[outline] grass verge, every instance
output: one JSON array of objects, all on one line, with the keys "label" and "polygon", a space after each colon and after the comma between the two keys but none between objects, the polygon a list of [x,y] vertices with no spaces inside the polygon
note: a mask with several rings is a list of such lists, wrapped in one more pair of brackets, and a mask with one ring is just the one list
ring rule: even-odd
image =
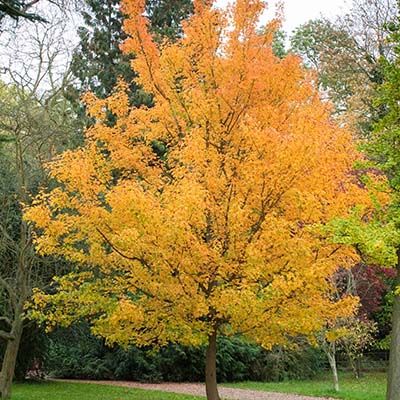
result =
[{"label": "grass verge", "polygon": [[386,388],[386,375],[383,373],[369,373],[357,380],[350,374],[341,374],[339,380],[341,388],[340,393],[335,393],[332,387],[332,383],[331,376],[327,374],[316,379],[305,381],[266,382],[247,382],[225,385],[225,386],[257,390],[299,394],[312,396],[329,397],[345,400],[384,400]]},{"label": "grass verge", "polygon": [[170,393],[154,391],[150,391],[131,388],[114,387],[103,385],[54,382],[48,382],[46,383],[31,383],[15,384],[13,388],[12,400],[198,400],[202,398],[186,395],[181,395]]}]

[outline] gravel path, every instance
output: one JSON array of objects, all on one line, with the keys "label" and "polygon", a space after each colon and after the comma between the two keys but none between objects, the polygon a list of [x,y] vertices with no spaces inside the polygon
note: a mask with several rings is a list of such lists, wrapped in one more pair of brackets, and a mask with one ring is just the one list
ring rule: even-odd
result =
[{"label": "gravel path", "polygon": [[[70,382],[87,383],[118,386],[143,389],[146,390],[156,390],[160,391],[178,393],[201,396],[205,396],[205,385],[198,383],[168,383],[152,384],[135,382],[121,381],[101,381],[79,380],[58,380],[56,381]],[[222,399],[231,400],[331,400],[327,398],[313,397],[282,393],[268,392],[244,389],[230,388],[219,386],[219,393]]]}]

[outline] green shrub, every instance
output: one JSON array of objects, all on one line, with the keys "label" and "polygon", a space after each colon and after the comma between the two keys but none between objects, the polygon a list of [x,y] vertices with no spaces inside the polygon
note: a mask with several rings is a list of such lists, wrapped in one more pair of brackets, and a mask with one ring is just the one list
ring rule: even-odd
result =
[{"label": "green shrub", "polygon": [[[85,324],[80,324],[69,329],[59,329],[50,336],[46,364],[46,369],[52,376],[68,378],[133,380],[147,382],[176,381],[204,381],[204,359],[205,349],[188,347],[172,344],[161,349],[157,352],[147,348],[138,348],[133,346],[127,349],[116,346],[111,348],[106,346],[103,340],[96,338],[90,334],[89,329]],[[325,361],[320,351],[309,346],[302,346],[297,350],[285,351],[281,348],[276,348],[271,351],[266,351],[259,346],[245,341],[239,337],[226,338],[222,337],[218,342],[217,368],[219,382],[228,382],[248,380],[273,381],[307,378],[314,376],[319,372]]]}]

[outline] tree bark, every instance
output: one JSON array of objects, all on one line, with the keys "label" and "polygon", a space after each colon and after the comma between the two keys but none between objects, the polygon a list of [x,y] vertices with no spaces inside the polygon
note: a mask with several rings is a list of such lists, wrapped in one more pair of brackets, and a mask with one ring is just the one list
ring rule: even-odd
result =
[{"label": "tree bark", "polygon": [[17,357],[21,338],[23,329],[23,322],[20,317],[20,315],[16,316],[13,324],[12,331],[14,338],[13,340],[8,340],[7,343],[2,365],[0,376],[0,393],[1,399],[7,399],[7,400],[11,398],[11,388],[14,375]]},{"label": "tree bark", "polygon": [[352,354],[351,351],[347,350],[346,350],[346,352],[349,362],[351,368],[353,372],[355,378],[358,379],[361,377],[361,358]]},{"label": "tree bark", "polygon": [[332,372],[333,376],[334,390],[337,392],[339,392],[340,388],[339,387],[339,382],[337,370],[335,353],[331,354],[332,353],[327,353],[328,358],[329,362]]},{"label": "tree bark", "polygon": [[[388,371],[386,400],[398,400],[400,395],[400,295],[396,294],[394,298],[392,318],[392,327],[390,349],[389,366]],[[397,252],[398,260],[397,269],[396,288],[398,288],[400,284],[400,248]]]},{"label": "tree bark", "polygon": [[206,384],[206,390],[207,400],[220,400],[217,386],[216,367],[216,357],[217,345],[216,341],[217,337],[217,333],[215,330],[209,337],[207,350],[206,351],[206,366],[205,370]]},{"label": "tree bark", "polygon": [[356,358],[356,378],[358,379],[362,378],[363,374],[362,363],[363,357],[362,355]]}]

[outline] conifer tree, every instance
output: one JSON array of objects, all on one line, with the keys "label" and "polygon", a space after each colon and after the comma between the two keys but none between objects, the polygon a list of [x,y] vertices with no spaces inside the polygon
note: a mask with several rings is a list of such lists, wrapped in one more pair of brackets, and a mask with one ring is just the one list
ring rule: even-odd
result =
[{"label": "conifer tree", "polygon": [[[73,97],[78,98],[83,93],[89,90],[99,97],[104,98],[110,95],[120,77],[129,83],[131,103],[135,105],[145,104],[151,105],[151,96],[147,94],[133,81],[135,74],[130,65],[135,54],[124,54],[119,47],[127,37],[122,28],[124,16],[120,8],[120,0],[86,0],[86,10],[82,13],[84,25],[77,30],[81,41],[73,57],[72,70],[79,82],[79,88],[72,91]],[[192,12],[192,0],[148,0],[145,13],[150,17],[152,31],[156,34],[160,41],[166,39],[173,40],[180,36],[181,30],[181,21]]]},{"label": "conifer tree", "polygon": [[24,19],[32,21],[40,21],[44,22],[46,20],[38,14],[28,11],[37,1],[11,0],[0,0],[0,24],[5,17],[9,17],[15,20]]}]

